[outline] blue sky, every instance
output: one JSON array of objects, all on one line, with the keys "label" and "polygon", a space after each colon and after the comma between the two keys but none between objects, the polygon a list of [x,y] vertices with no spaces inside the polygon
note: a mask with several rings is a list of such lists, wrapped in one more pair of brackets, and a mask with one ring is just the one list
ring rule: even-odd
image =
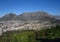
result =
[{"label": "blue sky", "polygon": [[13,13],[20,14],[24,12],[29,12],[40,11],[44,11],[54,15],[60,15],[60,0],[0,0],[0,17],[4,15],[9,13]]}]

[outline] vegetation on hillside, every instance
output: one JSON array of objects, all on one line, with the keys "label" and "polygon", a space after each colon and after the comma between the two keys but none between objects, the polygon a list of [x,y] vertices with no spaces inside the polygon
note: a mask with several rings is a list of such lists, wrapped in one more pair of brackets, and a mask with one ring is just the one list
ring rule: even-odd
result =
[{"label": "vegetation on hillside", "polygon": [[35,31],[33,30],[31,30],[27,31],[29,30],[23,31],[18,31],[20,30],[16,31],[10,31],[5,33],[4,32],[2,36],[0,36],[0,42],[38,42],[39,41],[40,42],[42,38],[43,39],[51,39],[60,38],[60,26],[55,26],[57,27],[54,27],[47,29]]}]

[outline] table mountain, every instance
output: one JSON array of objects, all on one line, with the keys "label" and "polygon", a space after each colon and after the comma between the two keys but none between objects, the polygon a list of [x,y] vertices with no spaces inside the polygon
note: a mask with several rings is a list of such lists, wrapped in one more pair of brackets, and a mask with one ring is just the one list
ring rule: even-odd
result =
[{"label": "table mountain", "polygon": [[53,16],[46,12],[40,11],[36,11],[38,12],[29,12],[23,13],[19,15],[17,15],[13,13],[6,14],[6,15],[0,18],[0,21],[10,21],[14,20],[15,22],[15,20],[19,21],[17,20],[28,21],[38,20],[41,21],[53,21],[55,19],[54,16]]}]

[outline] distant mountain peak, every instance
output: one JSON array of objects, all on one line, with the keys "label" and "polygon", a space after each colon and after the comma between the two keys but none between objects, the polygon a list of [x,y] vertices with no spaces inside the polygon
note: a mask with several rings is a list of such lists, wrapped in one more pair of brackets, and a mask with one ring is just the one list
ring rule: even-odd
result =
[{"label": "distant mountain peak", "polygon": [[19,15],[15,15],[17,14],[11,13],[7,14],[1,18],[0,19],[0,20],[5,21],[17,20],[21,20],[24,21],[22,20],[26,21],[33,20],[46,21],[50,21],[54,20],[54,17],[48,13],[43,11],[38,11],[34,12],[29,12],[23,13]]},{"label": "distant mountain peak", "polygon": [[3,21],[7,21],[10,20],[8,21],[13,20],[17,18],[17,15],[13,13],[8,13],[10,14],[7,14],[0,19],[1,20]]}]

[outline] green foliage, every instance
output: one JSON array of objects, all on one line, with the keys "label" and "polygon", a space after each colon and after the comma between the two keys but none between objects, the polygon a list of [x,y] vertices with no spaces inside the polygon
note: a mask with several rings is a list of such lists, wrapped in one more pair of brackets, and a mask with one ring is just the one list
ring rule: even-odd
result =
[{"label": "green foliage", "polygon": [[34,32],[30,31],[20,31],[20,34],[18,30],[16,34],[16,31],[11,31],[13,32],[7,32],[3,35],[4,36],[0,38],[0,42],[34,42],[35,40]]},{"label": "green foliage", "polygon": [[55,26],[57,27],[51,27],[53,28],[46,29],[35,31],[31,30],[33,31],[18,31],[20,30],[16,31],[10,31],[5,33],[1,36],[0,37],[0,42],[41,42],[35,39],[39,39],[43,38],[41,39],[45,38],[50,39],[60,38],[60,26]]},{"label": "green foliage", "polygon": [[58,38],[60,37],[60,26],[55,26],[57,27],[48,28],[50,29],[40,30],[39,36],[40,34],[41,37],[40,38],[44,36],[45,37],[49,39],[53,39]]}]

